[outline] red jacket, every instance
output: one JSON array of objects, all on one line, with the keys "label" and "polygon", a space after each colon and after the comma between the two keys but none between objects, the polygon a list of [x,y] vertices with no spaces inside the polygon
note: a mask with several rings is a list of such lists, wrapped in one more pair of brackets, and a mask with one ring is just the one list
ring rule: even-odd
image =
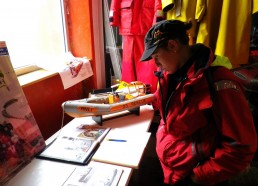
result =
[{"label": "red jacket", "polygon": [[113,26],[119,27],[119,31],[120,35],[145,35],[150,28],[153,24],[161,19],[163,15],[162,11],[161,2],[160,0],[112,0],[110,9],[110,13],[109,17],[110,25]]},{"label": "red jacket", "polygon": [[[198,180],[206,185],[210,185],[227,179],[235,175],[246,168],[250,163],[257,148],[257,138],[250,110],[246,100],[244,96],[242,87],[233,74],[227,69],[223,67],[217,68],[213,74],[213,82],[223,82],[219,80],[230,80],[235,86],[231,87],[224,84],[215,93],[215,100],[214,105],[211,99],[206,77],[203,73],[213,62],[214,56],[210,49],[202,45],[195,45],[195,54],[191,61],[193,62],[186,72],[186,76],[182,78],[172,96],[167,95],[168,87],[173,87],[172,83],[168,82],[169,77],[167,73],[161,71],[157,73],[159,80],[159,87],[156,93],[157,104],[160,111],[161,117],[160,125],[157,134],[157,143],[156,150],[163,168],[165,183],[175,183],[194,173]],[[217,124],[214,121],[211,107],[215,107],[219,117]]]}]

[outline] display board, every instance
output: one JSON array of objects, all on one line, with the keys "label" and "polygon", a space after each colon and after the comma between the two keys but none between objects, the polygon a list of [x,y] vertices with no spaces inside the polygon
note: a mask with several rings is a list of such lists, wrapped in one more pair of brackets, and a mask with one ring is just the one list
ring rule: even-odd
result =
[{"label": "display board", "polygon": [[25,165],[30,162],[33,157],[40,151],[46,147],[45,142],[41,133],[22,89],[13,68],[6,44],[4,41],[0,41],[0,106],[1,110],[0,119],[0,185],[2,185],[6,182],[20,170]]}]

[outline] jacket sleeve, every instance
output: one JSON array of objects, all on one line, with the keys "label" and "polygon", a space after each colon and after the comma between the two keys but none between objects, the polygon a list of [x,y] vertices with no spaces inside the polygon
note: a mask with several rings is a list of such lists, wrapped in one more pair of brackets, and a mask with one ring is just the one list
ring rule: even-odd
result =
[{"label": "jacket sleeve", "polygon": [[196,18],[197,22],[201,21],[201,20],[203,17],[205,13],[206,9],[206,1],[208,0],[197,0],[196,9],[195,16],[195,20]]},{"label": "jacket sleeve", "polygon": [[210,183],[216,183],[230,178],[236,175],[245,169],[249,165],[252,160],[257,148],[257,136],[254,125],[251,112],[247,102],[243,93],[243,90],[240,84],[234,79],[235,88],[230,88],[226,86],[220,86],[220,90],[216,91],[215,96],[215,100],[218,100],[213,104],[219,116],[219,120],[218,120],[217,125],[221,135],[221,141],[219,146],[215,149],[214,156],[210,157],[207,161],[193,169],[193,172],[198,182],[205,184]]},{"label": "jacket sleeve", "polygon": [[119,27],[120,23],[120,6],[121,0],[112,0],[111,3],[110,9],[109,16],[110,25],[112,26]]}]

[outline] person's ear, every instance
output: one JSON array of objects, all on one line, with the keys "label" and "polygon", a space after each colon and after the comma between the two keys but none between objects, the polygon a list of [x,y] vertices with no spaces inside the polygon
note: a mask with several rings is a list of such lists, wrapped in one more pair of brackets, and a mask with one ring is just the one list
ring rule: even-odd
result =
[{"label": "person's ear", "polygon": [[168,43],[168,49],[174,53],[176,53],[178,50],[178,44],[176,40],[169,40]]}]

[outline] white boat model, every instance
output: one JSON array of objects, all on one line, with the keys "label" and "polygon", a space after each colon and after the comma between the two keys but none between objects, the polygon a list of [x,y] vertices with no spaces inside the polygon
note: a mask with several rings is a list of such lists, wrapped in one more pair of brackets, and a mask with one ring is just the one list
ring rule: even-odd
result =
[{"label": "white boat model", "polygon": [[62,104],[62,107],[65,113],[72,117],[98,116],[120,112],[126,110],[131,110],[146,104],[153,102],[154,96],[153,94],[146,94],[146,87],[143,83],[136,81],[138,82],[133,82],[129,84],[124,82],[120,83],[118,88],[115,92],[109,93],[103,96],[92,97],[84,99],[77,100],[67,101]]}]

